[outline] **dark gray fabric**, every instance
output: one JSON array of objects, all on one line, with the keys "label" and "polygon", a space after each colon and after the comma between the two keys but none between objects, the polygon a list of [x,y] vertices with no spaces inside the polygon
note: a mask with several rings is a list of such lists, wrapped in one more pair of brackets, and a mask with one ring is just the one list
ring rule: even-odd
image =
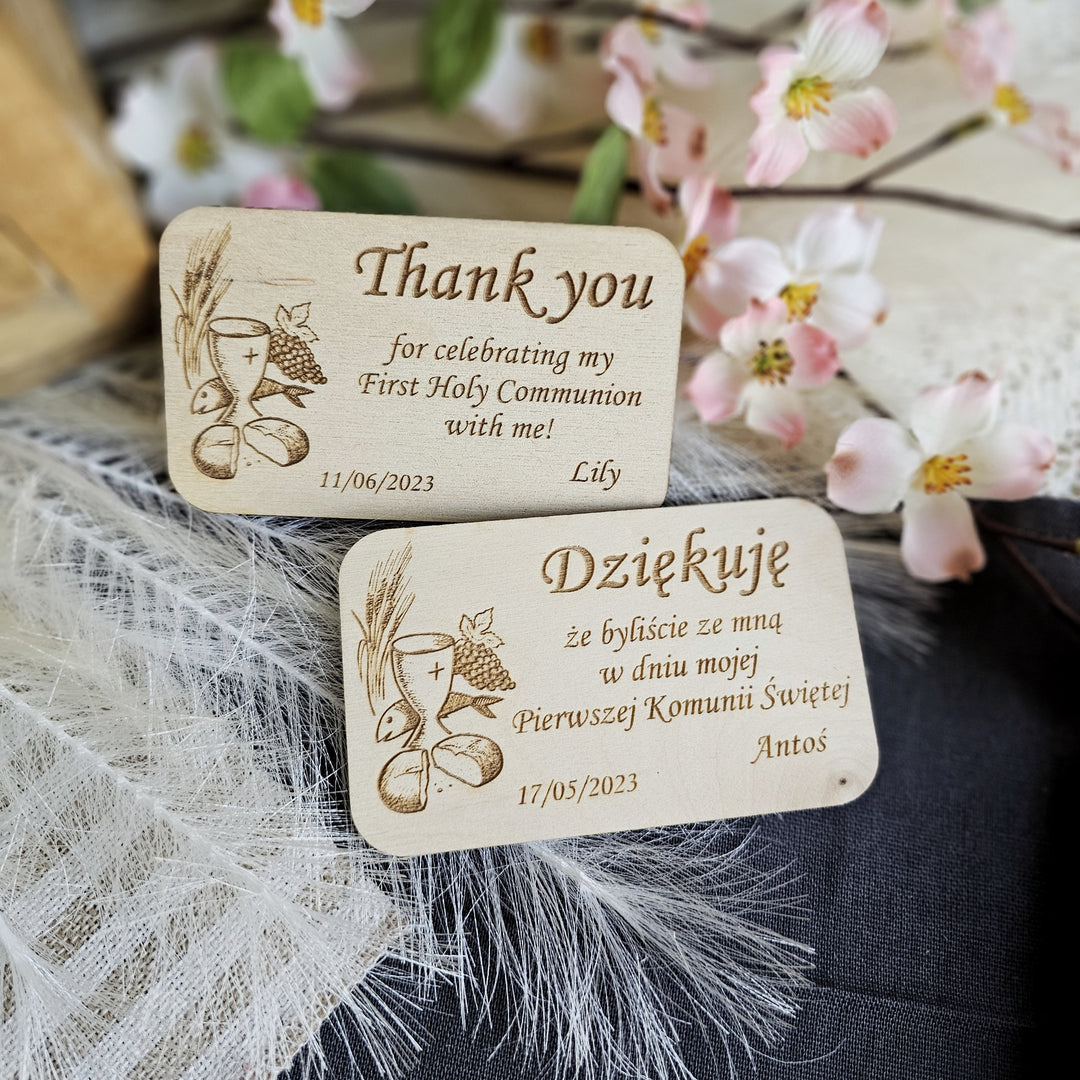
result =
[{"label": "dark gray fabric", "polygon": [[[881,753],[879,773],[868,793],[846,807],[761,818],[778,860],[794,858],[805,877],[809,914],[807,921],[777,926],[817,949],[812,989],[788,1038],[778,1047],[738,1064],[738,1076],[769,1080],[907,1080],[924,1077],[993,1080],[1030,1077],[1070,1046],[1075,945],[1071,873],[1080,727],[1074,682],[1080,666],[1080,634],[1045,599],[994,539],[988,541],[989,567],[970,584],[944,586],[934,624],[938,642],[926,658],[885,655],[867,646],[866,657]],[[419,1080],[518,1080],[543,1071],[501,1040],[499,1022],[463,1032],[454,993],[447,989],[425,1012],[432,1038],[414,1074]],[[1080,503],[1037,500],[1018,505],[989,503],[984,510],[994,518],[1047,535],[1080,536]],[[1074,607],[1080,610],[1080,559],[1022,543],[1021,549]],[[684,1039],[686,1060],[699,1078],[729,1075],[710,1041],[690,1027]],[[326,1043],[333,1080],[375,1072],[352,1062],[340,1039],[330,1035]]]}]

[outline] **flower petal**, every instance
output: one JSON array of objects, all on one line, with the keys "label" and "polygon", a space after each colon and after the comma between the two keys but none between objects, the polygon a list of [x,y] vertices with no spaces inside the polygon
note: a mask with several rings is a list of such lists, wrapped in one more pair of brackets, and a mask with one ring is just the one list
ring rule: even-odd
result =
[{"label": "flower petal", "polygon": [[327,18],[317,27],[308,26],[296,19],[288,2],[275,4],[270,17],[281,33],[282,52],[297,59],[316,100],[325,109],[338,111],[349,105],[369,79],[367,68],[351,40],[335,18]]},{"label": "flower petal", "polygon": [[701,291],[696,280],[688,286],[685,294],[683,311],[685,323],[696,333],[704,338],[715,340],[728,315],[712,303],[707,293]]},{"label": "flower petal", "polygon": [[747,363],[758,350],[761,340],[772,341],[783,337],[788,329],[786,304],[781,300],[775,298],[764,302],[753,299],[744,313],[727,321],[721,330],[720,343],[725,352],[741,363]]},{"label": "flower petal", "polygon": [[762,124],[771,124],[784,115],[782,98],[790,83],[793,71],[801,56],[795,49],[788,46],[770,46],[761,51],[757,57],[763,80],[750,98],[750,105]]},{"label": "flower petal", "polygon": [[636,139],[634,144],[638,178],[642,188],[642,193],[654,212],[661,215],[666,214],[671,207],[672,201],[671,195],[661,180],[659,169],[660,160],[658,149],[654,143]]},{"label": "flower petal", "polygon": [[625,18],[620,20],[602,36],[600,52],[603,69],[618,75],[620,71],[628,71],[642,87],[652,86],[655,81],[655,67],[652,47],[641,28],[638,18]]},{"label": "flower petal", "polygon": [[851,348],[864,342],[875,324],[882,322],[888,313],[888,295],[878,279],[868,273],[828,275],[823,280],[810,318],[812,323],[829,332],[841,349]]},{"label": "flower petal", "polygon": [[324,5],[327,12],[340,18],[349,18],[361,13],[366,10],[373,4],[375,0],[324,0]]},{"label": "flower petal", "polygon": [[121,158],[143,170],[149,171],[167,168],[180,168],[174,157],[177,141],[185,122],[185,113],[180,103],[164,86],[145,78],[137,78],[127,85],[120,96],[117,115],[110,132],[112,144]]},{"label": "flower petal", "polygon": [[680,107],[666,104],[662,107],[662,119],[665,135],[664,142],[657,147],[656,170],[661,177],[668,180],[680,180],[700,170],[703,164],[706,150],[706,126],[695,113]]},{"label": "flower petal", "polygon": [[468,105],[497,131],[508,136],[519,136],[534,124],[542,107],[554,89],[556,65],[538,63],[522,48],[522,42],[533,20],[530,16],[507,14],[501,18],[493,56],[480,80],[468,94]]},{"label": "flower petal", "polygon": [[1062,170],[1069,173],[1080,171],[1080,136],[1069,128],[1070,118],[1068,110],[1063,106],[1047,102],[1034,102],[1030,104],[1031,116],[1028,122],[1009,128],[1020,140],[1052,156]]},{"label": "flower petal", "polygon": [[263,176],[246,187],[241,197],[241,205],[245,207],[275,209],[318,210],[321,204],[318,194],[302,179],[294,175],[284,174],[273,174]]},{"label": "flower petal", "polygon": [[907,492],[911,478],[919,467],[921,456],[910,435],[894,420],[874,417],[857,420],[840,434],[833,457],[825,467],[828,479],[827,493],[830,500],[843,509],[858,513],[882,513],[895,510]]},{"label": "flower petal", "polygon": [[731,240],[737,232],[739,215],[738,205],[727,189],[720,187],[712,176],[698,174],[687,177],[680,183],[678,193],[679,206],[686,218],[686,235],[688,242],[703,234],[708,239],[710,248],[725,244]]},{"label": "flower petal", "polygon": [[747,383],[746,371],[722,351],[714,351],[703,358],[697,365],[685,388],[685,394],[693,403],[701,419],[707,423],[717,423],[727,420],[738,413],[742,404],[742,395]]},{"label": "flower petal", "polygon": [[794,362],[794,367],[787,384],[794,389],[806,389],[824,385],[840,370],[841,365],[835,341],[832,336],[820,328],[802,323],[790,324],[784,337]]},{"label": "flower petal", "polygon": [[928,495],[914,490],[903,508],[903,530],[901,540],[901,558],[912,576],[929,582],[942,582],[955,579],[966,580],[985,565],[986,559],[969,505],[964,498],[955,492]]},{"label": "flower petal", "polygon": [[971,484],[963,490],[968,497],[1013,500],[1031,497],[1041,489],[1047,471],[1055,459],[1056,449],[1052,440],[1034,428],[1017,424],[1003,424],[984,437],[964,444],[956,449],[967,454]]},{"label": "flower petal", "polygon": [[809,148],[799,123],[785,118],[781,118],[768,125],[760,124],[751,137],[749,143],[750,152],[745,177],[747,183],[751,186],[777,186],[800,169],[808,156]]},{"label": "flower petal", "polygon": [[950,384],[925,388],[916,398],[911,408],[911,427],[926,456],[950,452],[961,444],[986,434],[995,423],[1000,405],[1001,393],[1000,383],[979,371],[969,371]]},{"label": "flower petal", "polygon": [[881,89],[869,87],[864,89],[837,95],[829,104],[827,113],[814,112],[801,123],[808,144],[812,149],[837,151],[864,157],[879,149],[892,138],[897,126],[897,112],[891,100]]},{"label": "flower petal", "polygon": [[863,80],[874,70],[883,56],[889,40],[889,20],[884,8],[874,0],[828,0],[811,18],[807,32],[803,65],[808,72],[831,82]]},{"label": "flower petal", "polygon": [[851,273],[867,270],[874,260],[884,223],[882,218],[866,212],[854,204],[847,203],[813,212],[803,220],[790,250],[791,261],[797,273],[813,278],[826,271],[843,271]]},{"label": "flower petal", "polygon": [[985,7],[972,17],[951,25],[944,35],[945,50],[959,66],[962,86],[967,95],[975,100],[989,101],[997,85],[1011,81],[1016,47],[1015,33],[1004,12],[994,5]]},{"label": "flower petal", "polygon": [[736,239],[708,257],[703,264],[697,279],[699,286],[709,297],[712,304],[729,318],[744,312],[752,299],[770,299],[777,296],[780,290],[790,279],[791,273],[778,246],[764,239],[747,237]]},{"label": "flower petal", "polygon": [[607,114],[614,123],[636,138],[641,138],[643,129],[645,95],[631,69],[619,63],[614,65],[615,78],[607,92],[605,103]]},{"label": "flower petal", "polygon": [[746,425],[752,429],[779,438],[788,451],[799,443],[805,434],[806,424],[802,401],[798,393],[786,387],[764,385],[759,383],[752,383],[747,390],[747,402]]}]

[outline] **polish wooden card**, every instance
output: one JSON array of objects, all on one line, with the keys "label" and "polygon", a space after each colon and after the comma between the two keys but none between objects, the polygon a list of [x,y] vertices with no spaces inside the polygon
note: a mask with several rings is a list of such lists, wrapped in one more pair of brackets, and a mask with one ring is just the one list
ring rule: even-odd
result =
[{"label": "polish wooden card", "polygon": [[189,501],[210,511],[409,520],[463,520],[660,505],[667,488],[684,274],[677,252],[663,236],[643,229],[280,211],[198,208],[175,219],[161,241],[161,282],[169,468],[175,486]]},{"label": "polish wooden card", "polygon": [[408,855],[832,805],[853,799],[870,784],[877,766],[877,748],[840,533],[826,512],[804,501],[787,499],[386,530],[364,537],[346,555],[340,577],[350,800],[356,829],[374,846],[391,854]]}]

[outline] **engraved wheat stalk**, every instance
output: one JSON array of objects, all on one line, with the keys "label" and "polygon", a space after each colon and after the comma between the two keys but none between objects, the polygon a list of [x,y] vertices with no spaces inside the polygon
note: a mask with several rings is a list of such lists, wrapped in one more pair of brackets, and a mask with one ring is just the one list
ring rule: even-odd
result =
[{"label": "engraved wheat stalk", "polygon": [[174,324],[174,342],[183,361],[185,378],[189,387],[195,386],[194,380],[200,375],[203,345],[216,310],[231,286],[232,279],[224,276],[224,253],[231,239],[231,227],[227,224],[221,229],[212,231],[192,244],[188,254],[180,294],[174,287],[170,289],[180,309]]},{"label": "engraved wheat stalk", "polygon": [[405,575],[412,553],[410,543],[401,551],[392,553],[387,558],[376,563],[370,575],[363,616],[354,611],[352,613],[361,630],[362,637],[357,650],[357,661],[361,678],[364,682],[369,704],[373,715],[377,713],[375,702],[385,700],[386,672],[390,662],[391,647],[415,598],[414,594],[407,590],[410,583]]}]

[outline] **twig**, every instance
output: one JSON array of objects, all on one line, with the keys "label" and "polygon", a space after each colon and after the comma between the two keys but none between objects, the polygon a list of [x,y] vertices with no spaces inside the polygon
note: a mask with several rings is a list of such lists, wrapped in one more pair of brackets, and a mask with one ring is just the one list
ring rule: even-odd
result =
[{"label": "twig", "polygon": [[846,191],[851,194],[861,193],[882,178],[902,170],[933,154],[951,144],[988,126],[991,121],[988,114],[981,112],[964,118],[952,124],[927,140],[871,170],[846,186]]},{"label": "twig", "polygon": [[977,508],[973,508],[976,519],[981,527],[995,534],[1066,552],[1073,555],[1080,555],[1080,538],[1049,537],[1001,523],[991,518]]},{"label": "twig", "polygon": [[1000,543],[1005,550],[1056,610],[1075,626],[1080,627],[1080,614],[1069,607],[1046,579],[1024,555],[1009,536],[999,536]]},{"label": "twig", "polygon": [[844,381],[853,388],[861,403],[866,409],[881,418],[895,419],[894,415],[874,398],[845,368],[837,373],[836,377]]}]

